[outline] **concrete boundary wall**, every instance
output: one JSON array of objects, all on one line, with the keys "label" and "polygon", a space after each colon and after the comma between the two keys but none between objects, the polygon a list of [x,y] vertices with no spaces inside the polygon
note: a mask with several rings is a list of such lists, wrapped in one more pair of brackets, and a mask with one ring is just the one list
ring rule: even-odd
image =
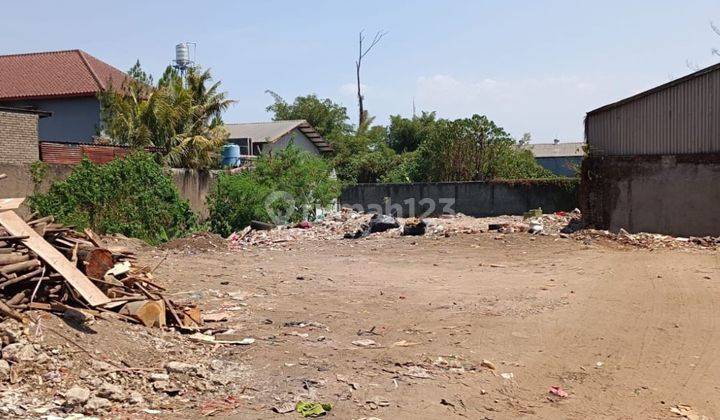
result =
[{"label": "concrete boundary wall", "polygon": [[622,228],[630,232],[648,232],[682,236],[720,236],[720,154],[688,154],[677,155],[618,157],[590,157],[585,159],[582,168],[581,208],[584,220],[593,227],[617,231]]},{"label": "concrete boundary wall", "polygon": [[[170,169],[172,178],[182,197],[188,200],[191,208],[195,212],[202,218],[207,218],[208,210],[204,200],[214,184],[217,175],[216,171],[199,171],[187,169]],[[0,164],[0,172],[9,175],[6,179],[0,181],[0,198],[23,197],[32,195],[35,187],[30,170],[31,164]],[[47,164],[48,172],[39,188],[43,192],[47,190],[54,181],[66,178],[72,171],[73,165]]]},{"label": "concrete boundary wall", "polygon": [[573,179],[473,182],[424,183],[400,184],[361,184],[344,188],[339,202],[344,206],[353,207],[359,210],[390,214],[394,213],[401,217],[461,213],[472,216],[519,215],[531,209],[541,207],[544,212],[569,211],[578,206],[578,181]]}]

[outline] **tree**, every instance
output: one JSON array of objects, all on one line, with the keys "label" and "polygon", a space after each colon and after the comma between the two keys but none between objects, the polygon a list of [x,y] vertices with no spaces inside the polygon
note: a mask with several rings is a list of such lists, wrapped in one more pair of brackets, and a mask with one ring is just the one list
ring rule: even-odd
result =
[{"label": "tree", "polygon": [[202,71],[198,68],[191,68],[183,75],[173,68],[168,67],[156,85],[152,86],[152,78],[143,71],[138,62],[129,72],[130,78],[118,89],[111,88],[99,94],[103,132],[112,142],[136,148],[154,147],[160,151],[170,166],[205,169],[217,164],[218,153],[228,136],[222,125],[221,115],[233,101],[227,99],[225,92],[219,92],[220,81],[208,86],[212,79],[209,70]]},{"label": "tree", "polygon": [[356,67],[357,92],[359,111],[358,128],[363,127],[368,117],[366,110],[364,108],[364,95],[362,94],[361,83],[361,68],[363,59],[380,41],[388,33],[384,31],[378,31],[375,35],[370,43],[370,45],[364,48],[363,44],[365,37],[362,30],[359,34],[358,51],[358,57],[355,63]]},{"label": "tree", "polygon": [[470,118],[451,121],[442,119],[437,121],[427,138],[416,151],[415,162],[405,164],[414,171],[409,173],[415,182],[476,181],[496,179],[539,178],[552,177],[552,174],[537,164],[529,150],[521,149],[510,135],[485,116],[474,115]]},{"label": "tree", "polygon": [[[209,219],[212,230],[225,236],[246,226],[253,220],[280,222],[299,221],[306,217],[313,220],[316,206],[324,208],[331,204],[340,194],[340,183],[331,177],[331,166],[323,159],[303,151],[292,145],[276,153],[263,155],[258,158],[254,170],[233,174],[224,172],[220,174],[218,180],[207,199],[210,215]],[[286,220],[276,220],[282,214]]]},{"label": "tree", "polygon": [[332,162],[337,172],[338,178],[345,184],[380,182],[391,168],[398,164],[398,158],[394,151],[387,145],[387,132],[384,126],[375,126],[366,130],[347,135],[334,143],[334,156]]},{"label": "tree", "polygon": [[436,116],[435,112],[422,112],[421,116],[415,116],[411,119],[404,118],[398,115],[390,116],[390,125],[388,129],[388,143],[390,147],[398,153],[411,152],[416,150],[428,136],[432,130],[436,122]]},{"label": "tree", "polygon": [[329,99],[320,99],[314,94],[296,97],[292,104],[287,103],[282,97],[273,91],[265,91],[273,97],[274,103],[266,107],[266,111],[272,112],[274,121],[285,120],[297,120],[301,119],[305,120],[310,124],[325,138],[332,143],[336,140],[348,134],[352,131],[352,126],[347,122],[349,119],[346,108],[333,102]]}]

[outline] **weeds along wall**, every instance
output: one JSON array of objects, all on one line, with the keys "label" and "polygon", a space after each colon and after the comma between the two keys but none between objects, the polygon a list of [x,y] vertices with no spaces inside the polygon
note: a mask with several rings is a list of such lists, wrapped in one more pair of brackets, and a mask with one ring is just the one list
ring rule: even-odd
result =
[{"label": "weeds along wall", "polygon": [[[31,196],[36,187],[42,192],[46,192],[53,181],[65,179],[72,171],[72,165],[44,164],[43,169],[44,175],[37,186],[32,174],[39,172],[33,169],[33,164],[8,164],[0,163],[0,173],[4,173],[9,176],[0,182],[0,198],[19,197]],[[205,197],[210,190],[216,178],[216,172],[199,171],[184,169],[171,169],[171,176],[182,197],[188,200],[193,211],[201,218],[207,217],[208,212],[205,203]]]},{"label": "weeds along wall", "polygon": [[[344,188],[339,203],[349,206],[361,207],[366,210],[373,204],[378,204],[384,207],[388,203],[400,205],[404,214],[409,214],[411,200],[416,216],[428,209],[427,200],[432,200],[436,202],[435,214],[441,214],[445,199],[454,200],[453,211],[473,216],[490,216],[508,214],[521,214],[529,209],[540,207],[546,212],[562,210],[571,210],[578,206],[578,181],[573,179],[551,179],[545,180],[443,183],[387,184],[361,184]],[[209,215],[205,199],[217,179],[217,172],[196,171],[185,169],[171,169],[171,175],[182,197],[188,200],[192,209],[203,220]],[[5,173],[9,176],[0,183],[0,198],[30,196],[36,187],[31,171],[32,164],[0,164],[0,173]],[[71,165],[46,165],[46,172],[41,183],[36,186],[41,191],[45,192],[53,181],[63,179],[73,170]]]}]

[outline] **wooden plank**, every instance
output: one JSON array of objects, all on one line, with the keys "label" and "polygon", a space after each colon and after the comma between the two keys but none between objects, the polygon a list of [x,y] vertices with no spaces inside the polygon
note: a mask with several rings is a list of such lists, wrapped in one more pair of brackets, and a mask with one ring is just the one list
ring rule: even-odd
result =
[{"label": "wooden plank", "polygon": [[5,199],[0,199],[0,211],[14,210],[15,209],[19,208],[22,203],[24,202],[25,198],[3,198]]},{"label": "wooden plank", "polygon": [[24,240],[23,243],[62,276],[91,306],[95,306],[105,304],[111,300],[98,288],[61,253],[39,235],[29,226],[14,212],[2,212],[0,215],[0,224],[12,235],[21,235],[28,236],[28,239]]}]

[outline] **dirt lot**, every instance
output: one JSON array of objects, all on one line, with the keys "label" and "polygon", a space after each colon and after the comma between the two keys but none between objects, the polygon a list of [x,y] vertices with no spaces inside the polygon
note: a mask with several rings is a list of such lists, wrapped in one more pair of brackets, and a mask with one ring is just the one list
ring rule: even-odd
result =
[{"label": "dirt lot", "polygon": [[[224,244],[208,243],[205,250],[188,245],[144,250],[145,264],[154,265],[167,256],[155,273],[174,299],[196,301],[206,313],[225,311],[231,317],[216,328],[228,327],[257,341],[244,347],[193,342],[175,332],[151,331],[116,321],[97,320],[92,333],[81,333],[54,319],[47,322],[92,349],[97,356],[129,361],[132,366],[156,369],[169,359],[204,365],[209,373],[178,379],[182,391],[154,399],[152,390],[145,389],[146,405],[112,409],[109,416],[183,417],[207,415],[223,418],[301,418],[298,413],[279,414],[299,400],[316,400],[334,405],[327,418],[357,419],[440,418],[459,416],[470,418],[673,418],[670,407],[687,403],[699,416],[720,417],[720,365],[715,353],[720,344],[716,299],[720,291],[720,253],[699,249],[649,250],[627,247],[605,241],[581,241],[553,236],[480,233],[443,237],[372,237],[358,240],[306,240],[281,249],[226,250]],[[569,394],[565,399],[547,392],[551,386],[559,386]],[[214,379],[208,385],[192,385],[207,376]],[[376,345],[360,346],[363,340],[373,340]]]}]

